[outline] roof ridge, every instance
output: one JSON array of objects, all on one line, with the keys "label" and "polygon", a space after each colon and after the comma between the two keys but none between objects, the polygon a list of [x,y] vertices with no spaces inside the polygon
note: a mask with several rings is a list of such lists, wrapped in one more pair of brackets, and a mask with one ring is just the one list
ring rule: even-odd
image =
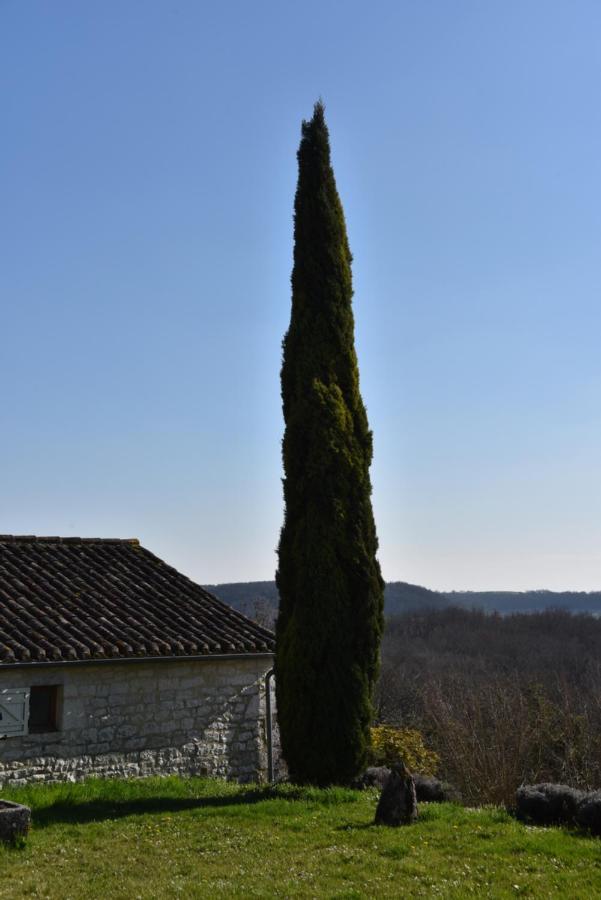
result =
[{"label": "roof ridge", "polygon": [[95,537],[85,537],[69,536],[65,537],[57,536],[17,535],[6,534],[0,536],[0,543],[15,542],[69,543],[100,543],[123,544],[132,544],[139,545],[140,542],[138,538],[117,538]]}]

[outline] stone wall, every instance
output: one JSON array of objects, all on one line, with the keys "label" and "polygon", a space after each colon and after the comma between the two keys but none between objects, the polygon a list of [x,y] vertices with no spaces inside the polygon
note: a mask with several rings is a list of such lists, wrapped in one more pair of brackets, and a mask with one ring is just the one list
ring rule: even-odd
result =
[{"label": "stone wall", "polygon": [[59,685],[59,731],[0,739],[0,785],[47,781],[76,781],[88,776],[140,776],[158,774],[212,775],[242,781],[265,780],[267,771],[265,715],[265,674],[273,662],[267,657],[255,659],[114,663],[16,669],[0,669],[0,689],[44,685]]}]

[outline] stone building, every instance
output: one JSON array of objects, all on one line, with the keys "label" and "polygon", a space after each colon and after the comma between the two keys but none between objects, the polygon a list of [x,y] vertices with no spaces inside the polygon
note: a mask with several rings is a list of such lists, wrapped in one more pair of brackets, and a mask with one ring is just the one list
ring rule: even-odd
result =
[{"label": "stone building", "polygon": [[132,540],[0,536],[0,784],[79,779],[89,775],[206,774],[244,781],[265,779],[267,772],[266,676],[273,664],[274,634],[232,609]]}]

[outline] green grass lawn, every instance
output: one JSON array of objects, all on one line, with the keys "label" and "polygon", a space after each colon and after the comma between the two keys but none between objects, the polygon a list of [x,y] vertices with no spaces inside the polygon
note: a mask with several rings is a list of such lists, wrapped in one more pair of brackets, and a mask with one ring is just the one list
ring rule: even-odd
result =
[{"label": "green grass lawn", "polygon": [[33,829],[22,848],[0,848],[0,897],[98,898],[227,897],[510,897],[521,896],[576,898],[601,897],[601,841],[564,830],[525,827],[498,809],[470,810],[448,804],[422,804],[418,824],[393,830],[371,825],[378,793],[331,789],[245,787],[202,779],[165,778],[134,781],[92,781],[78,785],[37,786],[2,791],[2,797],[25,803],[33,808]]}]

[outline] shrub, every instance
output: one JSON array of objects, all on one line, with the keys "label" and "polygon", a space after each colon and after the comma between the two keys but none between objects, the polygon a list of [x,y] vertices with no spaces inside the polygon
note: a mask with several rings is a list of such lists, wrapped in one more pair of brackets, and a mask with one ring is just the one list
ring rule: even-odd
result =
[{"label": "shrub", "polygon": [[390,766],[402,760],[412,772],[430,776],[436,773],[439,762],[438,754],[426,747],[423,737],[419,731],[409,728],[398,728],[391,726],[381,725],[371,728],[371,737],[372,745],[371,754],[373,764],[379,766]]}]

